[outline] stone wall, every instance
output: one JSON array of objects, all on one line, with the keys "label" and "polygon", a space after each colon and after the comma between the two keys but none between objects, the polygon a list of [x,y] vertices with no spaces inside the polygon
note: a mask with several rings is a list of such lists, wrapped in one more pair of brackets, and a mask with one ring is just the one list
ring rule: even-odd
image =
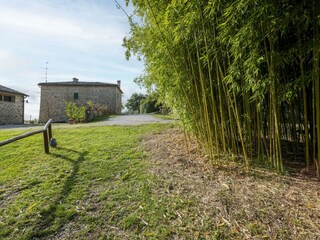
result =
[{"label": "stone wall", "polygon": [[0,124],[23,124],[24,122],[24,97],[16,94],[14,102],[0,101]]},{"label": "stone wall", "polygon": [[[41,85],[41,96],[39,122],[45,122],[49,119],[53,119],[54,122],[65,122],[68,120],[65,111],[66,106],[65,101],[71,101],[75,103],[79,106],[82,105],[86,105],[89,100],[93,102],[96,105],[101,105],[107,109],[109,113],[116,114],[120,114],[122,106],[121,103],[121,93],[117,86],[86,86],[82,85],[77,86],[49,85]],[[76,92],[78,95],[78,99],[74,99]]]}]

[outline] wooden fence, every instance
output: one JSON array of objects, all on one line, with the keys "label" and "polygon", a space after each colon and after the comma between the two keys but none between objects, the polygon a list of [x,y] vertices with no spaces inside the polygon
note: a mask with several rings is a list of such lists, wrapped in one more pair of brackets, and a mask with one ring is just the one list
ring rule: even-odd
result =
[{"label": "wooden fence", "polygon": [[45,125],[43,129],[34,131],[20,135],[4,141],[0,142],[0,146],[4,146],[5,145],[21,139],[37,134],[43,133],[44,143],[45,154],[49,154],[49,142],[52,137],[52,119],[50,119]]}]

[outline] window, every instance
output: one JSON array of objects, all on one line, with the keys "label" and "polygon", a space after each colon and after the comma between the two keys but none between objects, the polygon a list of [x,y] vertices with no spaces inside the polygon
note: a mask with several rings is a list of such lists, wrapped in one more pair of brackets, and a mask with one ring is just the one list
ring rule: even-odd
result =
[{"label": "window", "polygon": [[74,93],[74,99],[79,99],[79,93]]},{"label": "window", "polygon": [[10,102],[14,102],[15,100],[14,96],[4,96],[4,101]]},{"label": "window", "polygon": [[3,101],[2,95],[0,95],[0,101]]}]

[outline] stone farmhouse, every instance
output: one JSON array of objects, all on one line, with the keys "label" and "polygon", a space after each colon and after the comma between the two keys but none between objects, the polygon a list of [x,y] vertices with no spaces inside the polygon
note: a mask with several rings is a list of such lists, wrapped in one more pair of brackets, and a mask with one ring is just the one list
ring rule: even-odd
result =
[{"label": "stone farmhouse", "polygon": [[73,78],[73,81],[61,82],[53,82],[39,83],[38,85],[41,89],[41,96],[40,107],[39,122],[45,122],[51,119],[55,122],[64,122],[68,121],[65,111],[66,107],[66,102],[74,102],[77,106],[87,105],[88,101],[92,101],[96,106],[100,106],[107,110],[108,113],[113,114],[120,114],[122,109],[122,91],[120,87],[120,81],[117,81],[117,84],[104,83],[100,82],[80,82],[77,78]]},{"label": "stone farmhouse", "polygon": [[0,124],[23,124],[24,122],[24,100],[28,95],[25,94],[7,87],[0,85]]}]

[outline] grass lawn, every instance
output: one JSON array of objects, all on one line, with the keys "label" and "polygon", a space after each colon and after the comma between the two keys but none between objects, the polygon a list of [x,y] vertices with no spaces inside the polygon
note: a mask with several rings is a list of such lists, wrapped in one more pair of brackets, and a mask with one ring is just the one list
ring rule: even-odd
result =
[{"label": "grass lawn", "polygon": [[[158,180],[148,172],[144,152],[139,146],[141,135],[152,132],[156,133],[165,128],[173,125],[150,124],[142,126],[122,127],[113,126],[97,127],[81,127],[53,128],[53,135],[57,139],[60,149],[51,149],[51,155],[44,155],[42,135],[38,135],[1,147],[0,151],[0,239],[118,239],[165,238],[171,234],[170,222],[177,217],[176,211],[181,208],[188,208],[192,200],[176,198],[159,198],[152,194],[151,190]],[[0,130],[0,141],[4,140],[30,130]]]},{"label": "grass lawn", "polygon": [[[304,176],[282,176],[264,169],[255,168],[249,173],[245,172],[244,167],[232,162],[212,168],[195,143],[191,141],[186,149],[183,131],[176,128],[175,124],[151,124],[122,127],[118,126],[66,125],[57,124],[53,126],[53,135],[58,141],[59,149],[50,149],[51,155],[44,154],[42,135],[37,135],[0,147],[0,239],[166,239],[320,239],[320,183]],[[0,141],[31,130],[0,130]]]},{"label": "grass lawn", "polygon": [[177,117],[172,114],[167,114],[155,113],[157,114],[152,114],[152,116],[162,119],[167,120],[175,120]]}]

